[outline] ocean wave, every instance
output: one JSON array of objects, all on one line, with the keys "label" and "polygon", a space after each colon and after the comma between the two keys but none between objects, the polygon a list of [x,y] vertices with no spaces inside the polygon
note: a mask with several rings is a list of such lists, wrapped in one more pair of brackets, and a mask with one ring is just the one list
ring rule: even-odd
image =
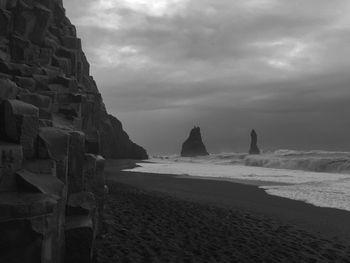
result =
[{"label": "ocean wave", "polygon": [[294,170],[300,170],[316,172],[341,173],[350,173],[350,152],[336,152],[315,150],[311,151],[301,151],[281,149],[271,152],[266,152],[260,155],[250,155],[243,153],[228,153],[212,154],[208,156],[191,158],[185,158],[177,155],[167,156],[157,156],[156,159],[166,159],[174,162],[203,163],[223,165],[241,165],[257,167]]},{"label": "ocean wave", "polygon": [[303,152],[283,150],[280,150],[273,153],[258,155],[249,155],[245,157],[244,162],[245,166],[251,166],[282,169],[301,170],[317,172],[344,173],[350,173],[350,153],[346,152],[337,152],[315,151]]}]

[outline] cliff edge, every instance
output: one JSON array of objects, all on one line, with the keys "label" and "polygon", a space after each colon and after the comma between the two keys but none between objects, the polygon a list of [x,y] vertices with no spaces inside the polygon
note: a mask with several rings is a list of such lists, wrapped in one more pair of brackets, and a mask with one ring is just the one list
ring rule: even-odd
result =
[{"label": "cliff edge", "polygon": [[145,150],[131,141],[118,120],[107,113],[94,79],[90,75],[90,67],[76,34],[76,29],[65,15],[62,0],[0,0],[0,262],[41,263],[81,262],[88,263],[93,261],[94,241],[100,227],[104,199],[107,192],[104,176],[104,158],[129,158],[144,159],[148,157]]}]

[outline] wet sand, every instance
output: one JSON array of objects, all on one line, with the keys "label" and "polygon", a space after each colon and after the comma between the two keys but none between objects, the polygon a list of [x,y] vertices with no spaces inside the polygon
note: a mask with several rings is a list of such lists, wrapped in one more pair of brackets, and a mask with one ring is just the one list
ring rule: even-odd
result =
[{"label": "wet sand", "polygon": [[119,171],[135,164],[130,161],[107,161],[106,172],[110,193],[106,204],[105,234],[97,240],[97,253],[99,262],[292,262],[350,262],[350,213],[342,210],[321,208],[300,202],[267,195],[264,191],[254,186],[223,181],[195,179],[165,175],[145,174]]}]

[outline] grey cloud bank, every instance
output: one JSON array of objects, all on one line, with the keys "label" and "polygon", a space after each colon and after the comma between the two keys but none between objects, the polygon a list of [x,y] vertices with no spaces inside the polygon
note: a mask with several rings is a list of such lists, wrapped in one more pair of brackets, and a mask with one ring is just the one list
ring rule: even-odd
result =
[{"label": "grey cloud bank", "polygon": [[306,149],[350,150],[350,121],[349,117],[350,109],[350,76],[349,72],[350,60],[350,2],[346,0],[298,0],[294,1],[280,0],[156,0],[152,1],[138,0],[66,0],[65,4],[68,14],[76,25],[92,67],[92,72],[104,97],[108,110],[120,117],[131,137],[147,148],[150,153],[179,153],[182,142],[195,124],[201,126],[203,138],[209,151],[247,151],[249,146],[249,133],[252,127],[258,131],[261,149],[277,149],[281,148]]}]

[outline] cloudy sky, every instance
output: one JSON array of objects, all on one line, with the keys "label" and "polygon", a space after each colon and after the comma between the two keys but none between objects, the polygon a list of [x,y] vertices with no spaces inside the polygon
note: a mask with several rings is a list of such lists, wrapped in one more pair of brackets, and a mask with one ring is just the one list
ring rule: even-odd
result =
[{"label": "cloudy sky", "polygon": [[260,145],[264,150],[281,149],[311,149],[350,150],[350,0],[138,0],[65,0],[66,13],[77,27],[78,35],[83,39],[83,47],[92,67],[92,74],[97,82],[109,112],[118,117],[133,140],[142,145],[152,154],[179,152],[183,142],[194,125],[199,125],[209,152],[234,151],[246,151],[249,145],[249,130],[254,127],[259,135]]}]

